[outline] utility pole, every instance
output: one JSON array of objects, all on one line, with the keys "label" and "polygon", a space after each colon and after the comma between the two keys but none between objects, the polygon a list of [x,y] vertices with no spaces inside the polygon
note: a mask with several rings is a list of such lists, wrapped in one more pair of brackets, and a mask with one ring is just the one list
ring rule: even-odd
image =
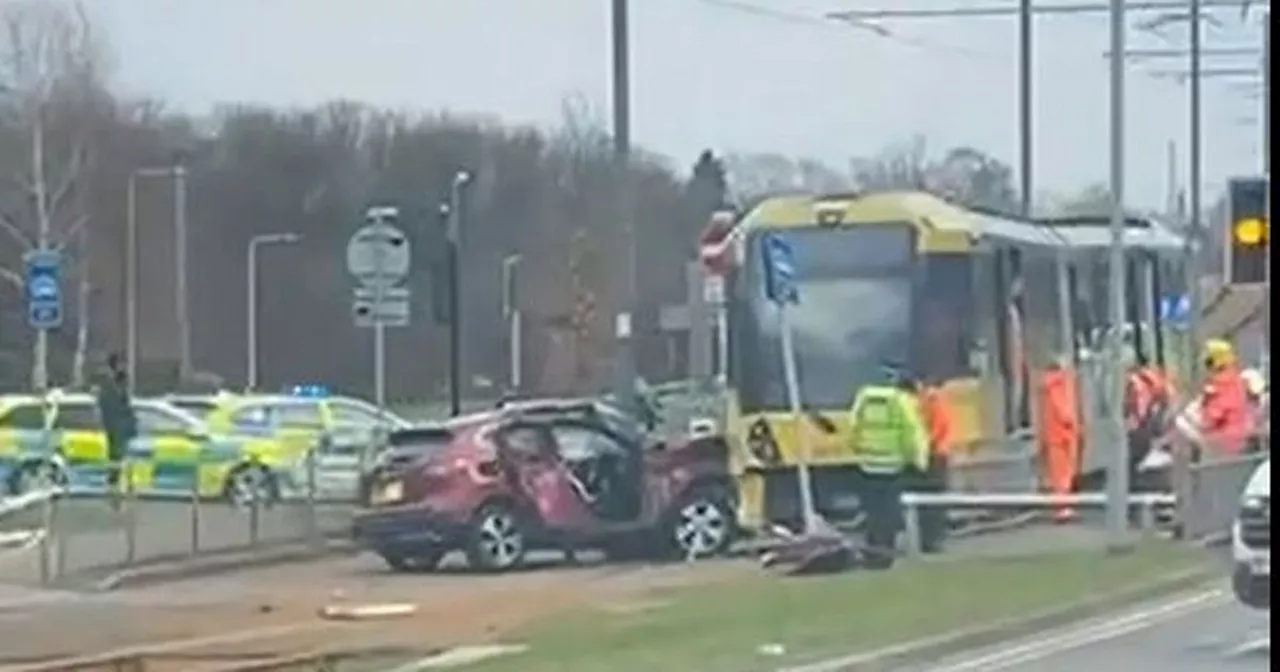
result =
[{"label": "utility pole", "polygon": [[1203,303],[1201,294],[1202,258],[1201,246],[1203,237],[1202,220],[1203,215],[1202,194],[1202,101],[1201,97],[1202,79],[1201,31],[1202,27],[1202,0],[1190,0],[1189,11],[1189,127],[1189,217],[1185,267],[1188,275],[1187,284],[1190,324],[1189,334],[1190,342],[1188,350],[1190,363],[1192,389],[1199,389],[1203,374],[1202,365],[1196,353],[1202,338],[1202,315]]},{"label": "utility pole", "polygon": [[1021,206],[1021,215],[1028,218],[1032,215],[1034,150],[1033,59],[1033,27],[1032,0],[1020,0],[1019,7],[1019,146]]},{"label": "utility pole", "polygon": [[[1110,295],[1108,303],[1110,322],[1109,364],[1113,375],[1108,377],[1114,387],[1108,394],[1107,423],[1110,429],[1109,437],[1114,448],[1107,475],[1106,544],[1108,552],[1118,552],[1126,549],[1128,536],[1129,452],[1126,439],[1122,405],[1124,382],[1122,357],[1126,302],[1124,298],[1125,269],[1124,238],[1125,219],[1125,59],[1116,57],[1110,61],[1110,192],[1111,196],[1109,274]],[[1112,54],[1124,54],[1127,25],[1125,0],[1110,0],[1110,45]]]},{"label": "utility pole", "polygon": [[617,313],[615,327],[617,345],[615,390],[618,400],[625,408],[633,410],[637,407],[635,396],[636,354],[633,319],[638,300],[638,255],[634,221],[631,215],[631,196],[628,169],[631,150],[629,36],[628,0],[612,0],[611,25],[612,41],[612,99],[614,151],[618,183],[615,208],[623,233],[626,261],[622,298],[622,309]]}]

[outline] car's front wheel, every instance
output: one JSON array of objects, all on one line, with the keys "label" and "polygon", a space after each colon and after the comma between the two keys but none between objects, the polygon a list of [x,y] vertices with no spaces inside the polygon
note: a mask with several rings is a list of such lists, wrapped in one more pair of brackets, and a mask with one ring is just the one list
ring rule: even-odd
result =
[{"label": "car's front wheel", "polygon": [[259,465],[246,464],[237,467],[228,475],[224,490],[224,495],[228,502],[238,507],[248,508],[255,505],[265,507],[277,503],[279,492],[274,475],[267,469]]},{"label": "car's front wheel", "polygon": [[510,507],[502,504],[488,504],[475,514],[471,522],[465,550],[469,566],[477,570],[488,572],[506,572],[522,565],[526,551],[527,537],[523,523],[518,513]]},{"label": "car's front wheel", "polygon": [[1233,573],[1232,580],[1233,591],[1239,601],[1246,606],[1261,610],[1269,610],[1270,592],[1270,575],[1254,575],[1246,564],[1239,564]]},{"label": "car's front wheel", "polygon": [[694,559],[718,556],[728,553],[735,539],[735,513],[732,495],[724,488],[713,484],[696,488],[681,498],[672,509],[665,524],[664,536],[673,552],[685,559]]},{"label": "car's front wheel", "polygon": [[429,572],[435,570],[439,565],[445,554],[442,550],[434,548],[418,549],[411,552],[384,552],[379,554],[392,570],[399,572]]}]

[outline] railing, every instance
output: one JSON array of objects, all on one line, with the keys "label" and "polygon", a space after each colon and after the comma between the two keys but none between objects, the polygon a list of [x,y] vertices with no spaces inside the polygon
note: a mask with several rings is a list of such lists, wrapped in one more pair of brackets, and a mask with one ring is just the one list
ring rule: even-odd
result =
[{"label": "railing", "polygon": [[[201,478],[192,479],[190,491],[140,492],[132,486],[148,466],[127,461],[119,465],[123,486],[116,491],[68,483],[0,501],[0,522],[4,522],[0,539],[15,547],[25,538],[38,552],[25,561],[0,554],[0,582],[52,584],[70,576],[105,575],[142,566],[187,560],[194,557],[240,556],[288,550],[293,553],[324,550],[332,540],[348,538],[355,507],[354,495],[327,488],[317,451],[310,451],[300,460],[294,477],[286,480],[281,472],[270,472],[275,486],[236,504],[223,495],[222,488]],[[343,478],[358,479],[358,471],[354,469]]]}]

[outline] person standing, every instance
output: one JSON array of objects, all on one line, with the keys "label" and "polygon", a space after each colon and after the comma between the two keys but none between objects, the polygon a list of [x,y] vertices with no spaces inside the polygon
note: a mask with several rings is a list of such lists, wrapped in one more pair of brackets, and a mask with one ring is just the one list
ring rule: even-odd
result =
[{"label": "person standing", "polygon": [[928,467],[929,439],[915,394],[915,382],[898,369],[890,369],[888,384],[866,386],[857,395],[852,412],[851,450],[860,478],[860,498],[866,517],[866,566],[871,569],[886,569],[892,566],[896,553],[896,540],[903,521],[901,496],[906,475],[912,470],[923,473]]},{"label": "person standing", "polygon": [[[1079,468],[1081,437],[1080,411],[1074,372],[1068,367],[1065,357],[1060,357],[1046,370],[1041,379],[1039,394],[1040,418],[1039,439],[1044,481],[1051,494],[1067,496],[1073,491]],[[1076,512],[1074,508],[1064,504],[1054,507],[1053,518],[1055,522],[1068,522],[1075,519]]]},{"label": "person standing", "polygon": [[107,472],[107,485],[113,496],[113,505],[119,505],[116,498],[120,493],[120,479],[123,463],[128,453],[129,444],[137,436],[137,424],[122,356],[114,353],[108,356],[105,369],[98,382],[96,398],[99,413],[106,437],[109,464]]},{"label": "person standing", "polygon": [[[920,476],[919,487],[920,492],[942,493],[948,490],[950,471],[950,459],[954,444],[955,420],[953,407],[938,386],[923,384],[918,387],[919,408],[929,436],[929,457],[927,467]],[[948,512],[945,507],[928,506],[920,510],[921,550],[926,553],[937,553],[941,551],[948,531]]]}]

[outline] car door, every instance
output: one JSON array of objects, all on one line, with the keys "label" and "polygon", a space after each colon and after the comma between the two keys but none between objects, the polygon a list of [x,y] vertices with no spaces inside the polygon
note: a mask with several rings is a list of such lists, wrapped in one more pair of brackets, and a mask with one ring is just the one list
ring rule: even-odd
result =
[{"label": "car door", "polygon": [[281,444],[290,456],[303,457],[316,445],[325,430],[325,423],[320,402],[308,400],[292,400],[273,403],[271,412],[274,429],[274,436]]},{"label": "car door", "polygon": [[377,407],[343,399],[334,399],[328,403],[329,433],[330,441],[324,443],[318,458],[318,465],[335,488],[344,492],[349,488],[352,495],[358,492],[360,476],[373,459],[375,450],[385,445],[386,437],[393,425],[387,418],[380,416]]},{"label": "car door", "polygon": [[55,405],[52,428],[57,435],[61,453],[67,464],[69,484],[74,488],[84,488],[92,490],[105,490],[108,485],[107,477],[110,467],[105,430],[95,403],[84,401],[65,401]]},{"label": "car door", "polygon": [[45,422],[49,419],[44,404],[35,401],[13,403],[0,413],[0,491],[4,492],[17,486],[16,470],[26,461],[39,459],[58,454],[58,443],[55,435]]},{"label": "car door", "polygon": [[135,404],[133,409],[137,423],[137,436],[133,446],[135,459],[147,466],[138,467],[142,474],[135,482],[135,487],[158,492],[190,494],[196,488],[199,476],[201,442],[190,436],[190,427],[182,418],[152,406]]},{"label": "car door", "polygon": [[514,469],[521,492],[537,513],[543,525],[551,530],[576,531],[589,531],[599,526],[599,521],[578,492],[574,477],[560,457],[555,438],[547,425],[539,423],[516,423],[498,431],[497,440],[507,461]]},{"label": "car door", "polygon": [[[585,490],[593,496],[592,509],[600,516],[610,521],[619,523],[634,521],[642,515],[646,501],[645,479],[641,462],[640,447],[603,423],[571,419],[553,421],[552,428],[562,460],[567,463],[590,463],[593,467],[586,473],[578,474],[579,490]],[[600,479],[606,480],[603,488]]]}]

